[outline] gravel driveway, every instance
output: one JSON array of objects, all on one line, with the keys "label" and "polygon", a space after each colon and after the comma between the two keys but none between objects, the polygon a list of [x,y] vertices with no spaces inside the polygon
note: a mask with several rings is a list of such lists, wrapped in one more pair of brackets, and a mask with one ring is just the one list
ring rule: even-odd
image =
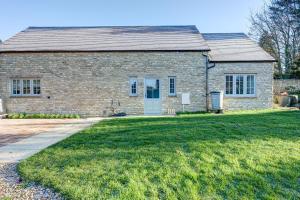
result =
[{"label": "gravel driveway", "polygon": [[16,163],[9,163],[7,164],[0,164],[0,199],[26,200],[33,200],[31,199],[38,200],[45,199],[58,200],[63,199],[60,195],[56,193],[49,189],[33,184],[29,184],[25,185],[20,178],[16,172]]}]

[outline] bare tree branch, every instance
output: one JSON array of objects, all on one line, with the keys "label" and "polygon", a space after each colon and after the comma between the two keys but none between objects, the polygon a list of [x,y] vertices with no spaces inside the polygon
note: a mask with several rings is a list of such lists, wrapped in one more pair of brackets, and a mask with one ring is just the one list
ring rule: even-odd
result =
[{"label": "bare tree branch", "polygon": [[267,5],[265,5],[263,9],[259,12],[255,14],[252,14],[250,20],[252,25],[250,31],[250,35],[254,36],[259,42],[262,48],[263,48],[278,60],[276,68],[276,72],[281,76],[284,74],[292,74],[295,63],[299,56],[300,46],[300,4],[300,0],[273,0]]}]

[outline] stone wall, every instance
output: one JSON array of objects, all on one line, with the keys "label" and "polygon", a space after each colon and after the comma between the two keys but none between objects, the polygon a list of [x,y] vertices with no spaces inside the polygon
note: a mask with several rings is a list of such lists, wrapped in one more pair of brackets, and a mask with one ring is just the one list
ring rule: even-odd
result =
[{"label": "stone wall", "polygon": [[[131,53],[125,52],[123,53],[18,53],[0,54],[0,92],[1,98],[5,100],[7,112],[48,113],[75,113],[83,115],[96,116],[106,115],[110,112],[109,108],[112,100],[121,102],[118,111],[130,114],[144,114],[144,77],[155,77],[160,79],[161,83],[161,91],[162,111],[165,115],[168,109],[182,111],[181,98],[181,92],[191,92],[191,105],[184,107],[188,111],[194,111],[205,110],[205,61],[201,52],[147,52]],[[42,94],[40,97],[11,97],[11,87],[10,80],[15,77],[26,78],[40,78]],[[168,97],[168,76],[176,76],[177,86],[177,97]],[[129,77],[136,76],[138,79],[138,96],[134,97],[129,97]]]},{"label": "stone wall", "polygon": [[280,94],[278,93],[285,91],[286,89],[284,88],[291,86],[295,87],[298,90],[300,90],[300,79],[277,79],[273,81],[273,90],[274,94]]},{"label": "stone wall", "polygon": [[246,98],[248,97],[224,97],[224,109],[229,110],[257,109],[272,108],[272,91],[273,69],[273,63],[216,63],[215,67],[209,70],[209,91],[223,91],[224,93],[225,87],[225,74],[255,74],[256,78],[256,97]]},{"label": "stone wall", "polygon": [[[109,114],[111,101],[120,102],[118,111],[130,114],[144,114],[144,77],[151,77],[159,78],[161,83],[161,92],[162,114],[167,114],[169,110],[182,111],[181,94],[187,92],[191,93],[191,105],[185,106],[185,111],[201,111],[206,109],[205,96],[205,58],[201,52],[130,52],[117,53],[18,53],[0,54],[0,96],[4,101],[8,112],[47,113],[73,113],[91,116],[101,116]],[[247,73],[256,74],[257,94],[255,98],[224,98],[224,108],[228,110],[270,108],[272,107],[272,80],[273,68],[271,63],[217,63],[215,67],[209,70],[209,91],[225,91],[225,73]],[[41,97],[10,97],[11,85],[10,80],[15,77],[24,78],[40,78],[42,93]],[[138,95],[133,97],[129,96],[129,79],[132,75],[138,78]],[[177,97],[168,97],[168,76],[176,76],[176,85]]]}]

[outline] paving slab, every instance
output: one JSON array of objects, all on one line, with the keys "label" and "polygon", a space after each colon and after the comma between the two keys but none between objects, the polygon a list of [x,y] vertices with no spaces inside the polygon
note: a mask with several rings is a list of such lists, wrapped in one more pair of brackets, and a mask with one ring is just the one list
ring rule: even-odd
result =
[{"label": "paving slab", "polygon": [[0,122],[0,147],[12,143],[14,143],[25,138],[44,132],[49,131],[50,129],[59,127],[68,124],[74,124],[78,123],[83,119],[1,119]]},{"label": "paving slab", "polygon": [[[58,142],[86,128],[99,121],[105,118],[89,118],[87,119],[81,119],[65,121],[59,120],[54,121],[48,120],[27,120],[19,121],[15,125],[21,125],[24,130],[28,132],[29,136],[24,139],[22,134],[18,134],[22,136],[17,141],[13,141],[0,147],[0,163],[11,163],[18,162],[31,156],[45,148]],[[29,131],[32,126],[39,130],[39,132]],[[39,126],[43,126],[43,124],[47,124],[47,128],[42,129],[43,131],[40,130]],[[13,124],[13,121],[6,121],[7,124]],[[3,132],[3,130],[0,130],[0,136]],[[4,122],[1,120],[0,127],[2,122],[2,127]],[[44,121],[46,123],[40,123]],[[4,133],[4,135],[9,135],[7,134]],[[29,129],[27,131],[26,127]]]}]

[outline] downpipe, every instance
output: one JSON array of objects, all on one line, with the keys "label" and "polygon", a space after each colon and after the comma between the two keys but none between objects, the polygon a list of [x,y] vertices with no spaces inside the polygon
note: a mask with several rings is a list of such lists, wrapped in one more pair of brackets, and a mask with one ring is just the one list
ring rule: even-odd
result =
[{"label": "downpipe", "polygon": [[206,79],[205,87],[206,95],[205,93],[206,101],[206,112],[210,111],[209,110],[209,89],[208,85],[209,77],[208,78],[209,74],[209,69],[213,68],[215,67],[215,63],[211,63],[209,60],[209,59],[208,55],[204,54],[203,55],[205,58],[205,69],[206,67],[205,72],[206,70],[205,75],[206,73],[205,78],[206,76],[205,80]]}]

